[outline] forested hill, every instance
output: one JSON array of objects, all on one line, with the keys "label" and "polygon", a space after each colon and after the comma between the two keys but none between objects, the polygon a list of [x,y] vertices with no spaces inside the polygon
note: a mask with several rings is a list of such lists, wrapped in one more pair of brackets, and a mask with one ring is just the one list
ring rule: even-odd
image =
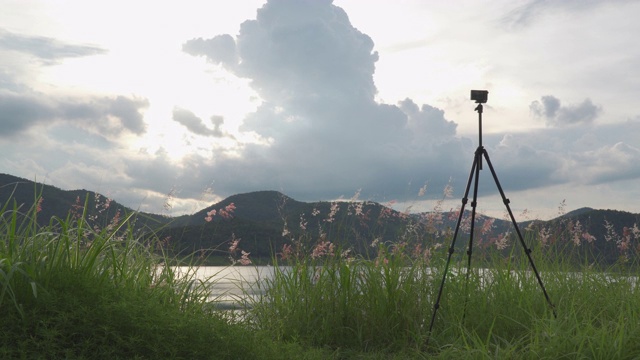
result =
[{"label": "forested hill", "polygon": [[[457,215],[448,212],[434,213],[404,214],[374,202],[300,202],[276,191],[261,191],[233,195],[194,214],[175,217],[168,217],[155,214],[139,213],[90,190],[66,190],[5,174],[0,174],[0,207],[10,210],[15,207],[24,215],[34,206],[39,206],[37,220],[40,225],[47,225],[53,217],[64,218],[82,213],[98,225],[104,225],[126,214],[135,214],[135,227],[144,234],[169,241],[174,252],[184,254],[204,250],[214,254],[223,254],[232,239],[241,239],[241,248],[258,257],[269,257],[294,241],[304,241],[309,246],[322,240],[330,241],[364,255],[376,250],[370,246],[374,241],[385,242],[409,241],[415,243],[449,245]],[[541,239],[549,243],[561,243],[566,251],[577,248],[588,251],[595,258],[613,262],[623,256],[634,258],[638,248],[640,215],[621,211],[580,208],[548,221],[529,221],[518,224],[528,241]],[[482,247],[494,247],[507,235],[513,240],[512,224],[502,219],[495,219],[477,214],[475,245]],[[468,238],[468,221],[462,227],[457,247],[467,246]],[[44,200],[37,204],[39,196]]]},{"label": "forested hill", "polygon": [[155,228],[169,222],[168,218],[156,214],[138,213],[114,200],[95,192],[83,189],[79,190],[63,190],[56,187],[5,174],[0,174],[0,208],[7,210],[17,209],[20,214],[29,215],[32,208],[37,206],[37,223],[42,226],[49,224],[52,218],[65,219],[69,216],[79,216],[83,214],[86,218],[90,218],[99,225],[109,224],[117,215],[120,219],[127,214],[137,213],[137,226],[141,228],[146,227]]}]

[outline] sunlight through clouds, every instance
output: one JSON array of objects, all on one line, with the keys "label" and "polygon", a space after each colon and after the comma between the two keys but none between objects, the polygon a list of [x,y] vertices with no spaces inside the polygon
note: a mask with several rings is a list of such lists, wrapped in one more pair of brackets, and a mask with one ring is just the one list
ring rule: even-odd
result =
[{"label": "sunlight through clouds", "polygon": [[[0,162],[4,172],[30,179],[48,177],[55,186],[109,190],[118,201],[151,211],[162,208],[164,196],[175,188],[172,215],[191,211],[202,205],[201,192],[208,187],[216,199],[243,192],[275,188],[301,201],[333,199],[361,189],[362,199],[408,205],[426,181],[432,190],[419,200],[428,206],[438,200],[437,191],[452,181],[455,199],[462,193],[477,140],[478,119],[468,90],[487,89],[490,97],[484,111],[484,142],[505,188],[544,213],[562,199],[584,200],[574,206],[608,207],[637,211],[625,193],[639,191],[634,181],[640,178],[638,155],[640,81],[636,70],[640,51],[633,38],[640,30],[636,17],[640,3],[625,1],[551,2],[527,0],[463,1],[457,2],[326,0],[185,1],[181,2],[126,1],[96,2],[73,0],[62,2],[35,1],[6,3],[0,17],[0,150],[6,155]],[[501,206],[490,183],[480,187],[487,211]],[[604,188],[609,197],[591,196]]]}]

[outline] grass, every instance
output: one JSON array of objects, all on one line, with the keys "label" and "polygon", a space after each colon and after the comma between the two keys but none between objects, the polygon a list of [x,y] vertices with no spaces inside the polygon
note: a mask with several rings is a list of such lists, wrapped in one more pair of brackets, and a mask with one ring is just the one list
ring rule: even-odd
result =
[{"label": "grass", "polygon": [[634,272],[608,272],[586,266],[579,270],[549,255],[549,251],[535,246],[533,256],[558,315],[556,319],[526,261],[518,253],[518,246],[508,255],[496,251],[482,257],[467,279],[465,257],[456,256],[450,268],[431,334],[428,329],[447,254],[443,247],[427,258],[413,258],[406,247],[395,244],[378,244],[377,258],[348,257],[336,249],[314,256],[303,256],[285,264],[275,259],[275,276],[258,284],[265,292],[243,316],[230,321],[226,313],[211,306],[209,294],[210,279],[198,279],[194,270],[181,275],[165,264],[177,262],[156,251],[159,244],[151,239],[138,237],[129,225],[131,217],[98,227],[89,226],[82,213],[65,219],[53,218],[47,227],[36,226],[37,208],[22,211],[17,205],[4,204],[0,215],[0,358],[133,359],[532,359],[632,359],[640,357],[640,324],[638,320],[640,301]]},{"label": "grass", "polygon": [[[255,306],[257,326],[267,329],[280,340],[297,342],[312,347],[326,347],[357,352],[359,358],[392,358],[493,359],[630,359],[640,358],[640,345],[636,340],[640,334],[640,324],[636,321],[640,307],[640,297],[635,283],[637,274],[629,272],[608,272],[586,267],[579,272],[574,272],[574,265],[548,264],[555,271],[542,273],[543,281],[558,314],[556,318],[526,260],[516,256],[506,258],[498,252],[491,254],[486,262],[472,270],[467,281],[465,258],[458,262],[450,269],[432,333],[428,331],[435,297],[442,278],[444,258],[434,258],[429,266],[422,261],[411,261],[406,254],[394,254],[390,251],[385,254],[386,261],[369,261],[362,259],[344,259],[337,255],[320,262],[309,257],[277,270],[275,277],[266,283],[266,297]],[[537,268],[546,269],[547,263],[540,263]]]},{"label": "grass", "polygon": [[167,259],[152,252],[154,245],[135,237],[126,219],[98,230],[88,226],[83,217],[52,220],[49,226],[40,228],[35,225],[36,209],[23,213],[15,206],[10,209],[5,203],[0,220],[0,358],[57,359],[231,359],[286,358],[291,351],[298,351],[295,345],[280,344],[277,348],[269,338],[248,328],[230,324],[220,312],[212,311],[207,300],[209,283],[194,277],[195,271],[178,276],[170,267],[162,266]]}]

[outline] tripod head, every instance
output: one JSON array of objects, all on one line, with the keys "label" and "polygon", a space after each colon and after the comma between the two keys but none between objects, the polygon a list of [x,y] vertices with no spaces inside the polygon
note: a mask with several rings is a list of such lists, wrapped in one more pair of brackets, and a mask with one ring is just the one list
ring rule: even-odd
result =
[{"label": "tripod head", "polygon": [[471,90],[471,100],[473,100],[480,104],[485,103],[487,102],[488,98],[488,91],[486,90]]},{"label": "tripod head", "polygon": [[[478,105],[474,110],[478,112],[479,120],[479,143],[478,150],[482,150],[482,123],[483,103],[486,103],[488,99],[488,90],[471,90],[471,94],[470,98],[475,101]],[[479,166],[482,167],[480,162]]]},{"label": "tripod head", "polygon": [[478,150],[476,150],[476,155],[479,159],[478,164],[478,168],[482,170],[482,156],[479,155],[482,151],[482,111],[484,108],[482,104],[486,103],[489,97],[489,91],[485,90],[471,90],[471,100],[474,100],[478,105],[475,109],[478,113]]}]

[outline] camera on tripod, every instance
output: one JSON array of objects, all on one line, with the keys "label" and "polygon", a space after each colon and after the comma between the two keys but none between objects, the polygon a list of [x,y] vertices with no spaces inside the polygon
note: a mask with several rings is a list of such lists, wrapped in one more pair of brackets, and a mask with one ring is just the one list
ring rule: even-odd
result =
[{"label": "camera on tripod", "polygon": [[[476,216],[476,211],[478,196],[479,180],[480,170],[482,170],[482,159],[484,158],[489,167],[496,186],[499,191],[516,233],[535,276],[555,318],[557,318],[557,314],[555,308],[548,294],[531,256],[531,248],[528,247],[519,228],[509,204],[511,202],[506,197],[490,159],[487,151],[482,145],[482,121],[483,103],[486,103],[488,99],[488,90],[471,90],[471,99],[478,104],[474,110],[478,112],[479,128],[479,144],[474,156],[474,160],[469,177],[465,192],[462,199],[462,204],[458,213],[458,217],[452,240],[445,265],[439,290],[436,297],[430,324],[428,336],[426,340],[427,347],[432,333],[436,315],[436,313],[440,306],[440,302],[451,260],[456,248],[455,243],[457,239],[468,198],[472,182],[474,182],[469,236],[469,240],[467,253],[468,257],[466,277],[467,285],[469,284],[469,275],[471,272],[471,259],[473,248],[474,231]],[[464,319],[465,315],[464,312],[462,318]]]},{"label": "camera on tripod", "polygon": [[488,91],[486,90],[471,90],[471,100],[472,100],[479,104],[486,103],[488,99]]}]

